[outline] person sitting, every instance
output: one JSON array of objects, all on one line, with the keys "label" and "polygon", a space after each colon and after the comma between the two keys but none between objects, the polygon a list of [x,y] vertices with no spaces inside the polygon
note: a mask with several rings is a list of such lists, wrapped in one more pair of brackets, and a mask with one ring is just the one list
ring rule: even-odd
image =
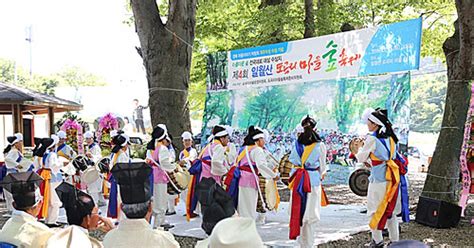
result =
[{"label": "person sitting", "polygon": [[[113,223],[108,218],[100,216],[98,212],[99,212],[92,197],[86,193],[77,189],[72,185],[66,182],[64,182],[56,188],[56,191],[63,204],[62,206],[66,212],[67,220],[69,225],[75,225],[86,234],[87,234],[91,231],[98,229],[106,233],[114,227]],[[90,236],[90,238],[90,242],[94,244],[101,243]]]},{"label": "person sitting", "polygon": [[198,242],[196,245],[196,248],[230,248],[245,247],[260,248],[265,247],[262,240],[257,231],[255,222],[252,218],[238,217],[234,217],[230,218],[227,218],[217,223],[209,238]]},{"label": "person sitting", "polygon": [[44,246],[48,239],[53,233],[53,231],[45,225],[37,221],[36,217],[39,213],[42,205],[42,198],[38,187],[43,180],[40,176],[33,172],[19,172],[7,175],[1,183],[0,183],[3,188],[12,194],[14,210],[11,217],[4,225],[0,233],[0,243],[3,242],[20,247],[44,247]]},{"label": "person sitting", "polygon": [[150,182],[150,175],[153,169],[144,162],[134,162],[132,163],[117,163],[112,169],[112,173],[117,182],[120,187],[120,193],[122,200],[122,204],[121,209],[127,218],[120,221],[118,227],[112,230],[105,235],[103,242],[104,247],[108,248],[125,247],[138,247],[142,248],[151,247],[179,247],[178,243],[170,232],[157,229],[153,230],[149,222],[152,214]]},{"label": "person sitting", "polygon": [[57,232],[49,238],[46,244],[46,248],[103,248],[102,244],[96,240],[93,241],[87,234],[83,232],[79,226],[72,225]]}]

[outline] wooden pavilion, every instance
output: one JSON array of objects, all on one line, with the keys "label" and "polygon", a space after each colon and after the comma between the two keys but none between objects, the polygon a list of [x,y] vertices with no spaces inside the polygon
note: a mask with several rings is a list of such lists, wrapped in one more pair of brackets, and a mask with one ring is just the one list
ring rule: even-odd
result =
[{"label": "wooden pavilion", "polygon": [[[56,113],[70,111],[77,111],[81,110],[83,106],[75,102],[63,99],[45,94],[30,90],[11,84],[0,82],[0,115],[12,115],[12,119],[13,131],[23,133],[28,130],[24,130],[24,120],[23,115],[27,114],[30,115],[47,114],[48,118],[48,133],[51,134],[54,132],[54,114]],[[26,136],[34,137],[34,132]]]}]

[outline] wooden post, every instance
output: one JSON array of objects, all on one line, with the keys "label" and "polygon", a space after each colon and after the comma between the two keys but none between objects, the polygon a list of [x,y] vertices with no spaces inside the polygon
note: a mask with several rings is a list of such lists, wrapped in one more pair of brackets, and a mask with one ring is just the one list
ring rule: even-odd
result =
[{"label": "wooden post", "polygon": [[23,118],[21,109],[21,105],[17,104],[12,104],[12,115],[13,127],[14,133],[20,132],[21,134],[23,131]]},{"label": "wooden post", "polygon": [[49,135],[50,135],[54,133],[54,108],[52,107],[48,107],[48,125],[49,131],[48,129]]}]

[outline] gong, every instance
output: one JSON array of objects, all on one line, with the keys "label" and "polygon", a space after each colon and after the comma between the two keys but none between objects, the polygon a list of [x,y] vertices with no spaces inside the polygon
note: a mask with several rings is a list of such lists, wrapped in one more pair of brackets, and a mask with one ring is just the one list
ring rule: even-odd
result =
[{"label": "gong", "polygon": [[368,187],[369,183],[370,170],[369,170],[365,168],[361,168],[352,172],[352,173],[349,178],[349,186],[353,193],[354,193],[359,196],[367,196]]}]

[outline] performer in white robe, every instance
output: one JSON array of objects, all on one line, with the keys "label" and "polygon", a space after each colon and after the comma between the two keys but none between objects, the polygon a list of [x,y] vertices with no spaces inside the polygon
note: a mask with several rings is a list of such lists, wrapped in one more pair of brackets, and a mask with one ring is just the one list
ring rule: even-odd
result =
[{"label": "performer in white robe", "polygon": [[320,137],[314,130],[317,122],[312,118],[308,116],[303,119],[301,124],[304,130],[299,136],[291,152],[289,159],[295,166],[290,173],[291,204],[290,223],[290,239],[297,239],[302,248],[308,247],[313,247],[314,243],[315,225],[320,219],[320,215],[322,200],[322,189],[321,184],[327,170],[326,161],[326,148]]},{"label": "performer in white robe", "polygon": [[195,192],[197,185],[201,180],[203,178],[211,178],[215,180],[217,184],[222,185],[222,178],[228,171],[230,167],[228,153],[226,153],[226,147],[229,142],[229,135],[225,127],[220,125],[215,125],[212,131],[212,135],[208,139],[212,141],[204,147],[201,153],[198,157],[199,161],[192,166],[189,171],[192,176],[190,186],[188,189],[188,194],[186,202],[187,219],[196,217],[198,215],[194,211],[199,208],[198,203],[197,196]]},{"label": "performer in white robe", "polygon": [[59,170],[64,166],[59,161],[56,153],[54,152],[58,143],[59,139],[56,135],[52,135],[51,138],[44,138],[37,156],[41,157],[41,169],[39,170],[39,174],[44,180],[42,187],[43,189],[43,205],[38,218],[45,218],[45,224],[51,227],[58,227],[57,221],[59,214],[59,209],[61,206],[61,202],[55,190],[55,189],[63,180],[62,172]]},{"label": "performer in white robe", "polygon": [[[111,160],[110,164],[112,169],[117,163],[128,163],[131,161],[127,151],[128,149],[129,137],[123,133],[119,134],[113,138],[114,147],[113,147],[111,155]],[[116,218],[119,220],[125,217],[120,211],[121,198],[120,197],[120,187],[117,185],[113,186],[116,184],[115,178],[110,175],[109,180],[111,187],[107,216],[112,218]],[[116,187],[116,193],[112,189],[113,187]]]},{"label": "performer in white robe", "polygon": [[67,160],[71,160],[75,158],[77,156],[77,152],[70,146],[66,143],[67,139],[67,137],[66,132],[65,132],[61,130],[56,135],[58,138],[59,136],[59,141],[55,151],[58,156],[66,158]]},{"label": "performer in white robe", "polygon": [[[92,160],[95,164],[102,158],[100,146],[94,141],[94,136],[91,131],[87,131],[84,136],[86,143],[86,151],[85,155]],[[99,178],[94,182],[88,185],[87,186],[87,191],[92,197],[97,206],[100,203],[105,203],[105,200],[102,194],[103,179],[103,175],[99,173]]]},{"label": "performer in white robe", "polygon": [[[17,173],[23,170],[22,165],[20,164],[23,159],[22,151],[23,145],[23,136],[21,133],[17,133],[13,136],[7,137],[8,146],[3,151],[5,159],[5,164],[7,171],[6,175],[13,173]],[[11,193],[7,191],[4,191],[5,198],[8,215],[11,214],[14,209],[12,204],[13,202],[13,198]]]},{"label": "performer in white robe", "polygon": [[[395,200],[395,206],[391,206],[393,212],[389,218],[382,218],[382,214],[389,209],[388,204],[385,200],[387,194],[391,195],[387,189],[388,180],[386,176],[391,175],[391,185],[396,181],[396,173],[400,178],[398,167],[393,161],[396,157],[398,139],[392,129],[392,125],[388,119],[386,110],[376,109],[367,109],[364,113],[362,119],[367,123],[368,129],[372,134],[366,136],[364,143],[355,156],[358,162],[365,163],[371,166],[371,174],[369,178],[369,183],[367,199],[367,214],[369,217],[369,224],[372,234],[372,240],[369,247],[383,247],[384,245],[382,234],[382,230],[387,226],[389,233],[389,237],[392,242],[399,241],[399,224],[396,215],[400,213],[401,209],[401,198],[398,183],[394,186],[390,188],[390,191],[398,191],[398,197],[389,201]],[[391,174],[386,172],[390,170]]]},{"label": "performer in white robe", "polygon": [[[262,199],[264,192],[263,193],[259,186],[259,173],[266,179],[279,180],[278,174],[273,171],[268,164],[266,157],[267,156],[263,149],[265,142],[263,130],[257,127],[250,126],[244,141],[243,148],[238,156],[236,166],[231,169],[227,175],[226,182],[230,194],[234,199],[234,204],[236,200],[234,196],[238,195],[237,202],[237,210],[239,216],[251,218],[255,220],[257,217],[257,200],[258,198]],[[240,173],[240,178],[235,178],[234,176],[237,169]],[[238,181],[238,194],[235,193],[235,188]],[[237,182],[232,184],[231,181]]]},{"label": "performer in white robe", "polygon": [[45,225],[37,221],[36,217],[38,214],[42,205],[42,198],[38,186],[43,181],[42,178],[35,173],[30,171],[31,172],[21,172],[7,175],[1,183],[1,186],[7,191],[11,193],[14,201],[13,203],[15,208],[10,219],[6,221],[0,233],[0,242],[4,242],[19,247],[31,248],[38,247],[44,247],[48,239],[53,233],[53,231]]},{"label": "performer in white robe", "polygon": [[153,216],[154,214],[153,228],[162,227],[166,229],[169,229],[175,226],[166,223],[165,216],[168,206],[168,200],[167,185],[169,180],[167,172],[175,171],[176,165],[172,159],[173,157],[168,148],[169,143],[165,129],[161,128],[161,126],[158,126],[153,129],[152,137],[157,137],[149,142],[154,142],[154,150],[150,159],[153,166]]},{"label": "performer in white robe", "polygon": [[[184,149],[180,152],[179,157],[179,165],[184,168],[182,169],[188,170],[191,166],[193,161],[197,159],[198,155],[196,149],[192,147],[193,143],[193,138],[191,133],[187,131],[186,131],[181,135]],[[186,189],[186,190],[181,192],[180,196],[180,200],[181,199],[185,201],[187,200],[187,196],[188,190]]]}]

